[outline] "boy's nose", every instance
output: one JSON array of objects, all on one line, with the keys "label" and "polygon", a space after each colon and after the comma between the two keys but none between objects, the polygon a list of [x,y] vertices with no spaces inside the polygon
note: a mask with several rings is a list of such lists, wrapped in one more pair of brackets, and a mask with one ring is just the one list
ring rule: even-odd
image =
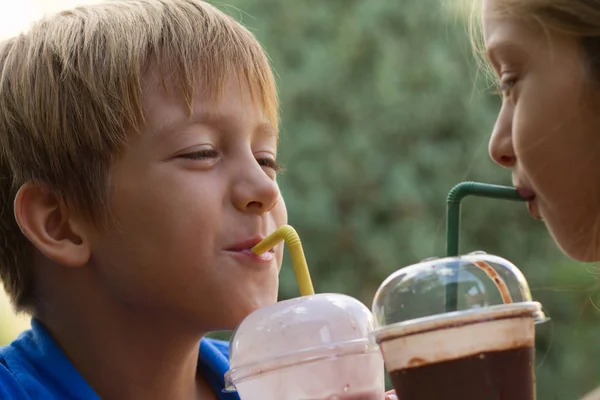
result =
[{"label": "boy's nose", "polygon": [[515,165],[517,160],[514,149],[512,134],[512,117],[506,110],[502,110],[496,122],[489,143],[489,152],[491,159],[501,166],[507,168],[513,168]]},{"label": "boy's nose", "polygon": [[255,167],[243,169],[240,173],[241,174],[234,185],[233,194],[233,204],[239,211],[255,213],[261,215],[265,214],[273,208],[279,199],[280,191],[276,182],[270,177],[265,172],[257,163]]}]

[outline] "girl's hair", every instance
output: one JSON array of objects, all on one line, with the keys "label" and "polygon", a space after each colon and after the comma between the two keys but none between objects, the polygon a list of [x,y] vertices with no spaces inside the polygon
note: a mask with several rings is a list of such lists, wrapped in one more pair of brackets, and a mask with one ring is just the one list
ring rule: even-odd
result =
[{"label": "girl's hair", "polygon": [[[590,71],[594,73],[596,79],[600,79],[600,0],[496,0],[496,9],[500,16],[504,15],[538,24],[543,29],[576,37],[580,39],[590,67]],[[481,61],[485,60],[485,54],[482,42],[480,11],[481,0],[470,0],[471,8],[471,15],[469,27],[470,35],[477,58]]]}]

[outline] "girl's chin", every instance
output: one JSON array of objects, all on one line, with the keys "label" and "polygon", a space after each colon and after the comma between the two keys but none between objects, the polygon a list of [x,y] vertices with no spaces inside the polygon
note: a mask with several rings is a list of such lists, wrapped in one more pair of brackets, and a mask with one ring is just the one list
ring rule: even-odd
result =
[{"label": "girl's chin", "polygon": [[575,235],[573,234],[568,234],[554,233],[551,229],[550,231],[555,242],[564,255],[576,261],[587,263],[598,262],[600,261],[600,241],[595,239],[594,235],[586,234],[584,239],[579,241],[574,241]]}]

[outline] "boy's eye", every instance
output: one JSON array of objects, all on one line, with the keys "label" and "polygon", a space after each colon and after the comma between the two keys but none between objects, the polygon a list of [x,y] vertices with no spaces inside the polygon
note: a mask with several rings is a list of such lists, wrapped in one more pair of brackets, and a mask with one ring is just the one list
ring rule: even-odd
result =
[{"label": "boy's eye", "polygon": [[[182,158],[190,160],[208,160],[216,158],[220,156],[219,152],[213,149],[204,149],[202,150],[196,151],[180,155],[178,158]],[[276,160],[272,158],[265,157],[263,158],[257,158],[257,162],[261,167],[266,168],[276,173],[282,172],[283,169],[280,165]]]},{"label": "boy's eye", "polygon": [[279,163],[274,159],[270,158],[258,158],[257,161],[262,167],[268,168],[275,172],[276,173],[281,172],[283,169]]},{"label": "boy's eye", "polygon": [[201,150],[185,154],[180,155],[179,158],[183,158],[193,160],[199,160],[215,158],[219,156],[219,154],[216,150],[212,149],[203,149],[205,150]]}]

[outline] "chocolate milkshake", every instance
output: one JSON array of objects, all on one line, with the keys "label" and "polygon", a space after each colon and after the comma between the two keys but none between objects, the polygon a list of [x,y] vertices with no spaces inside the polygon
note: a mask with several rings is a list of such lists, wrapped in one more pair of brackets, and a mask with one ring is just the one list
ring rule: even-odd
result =
[{"label": "chocolate milkshake", "polygon": [[473,313],[435,318],[408,326],[382,331],[378,338],[393,385],[400,399],[407,400],[535,400],[534,355],[534,322],[530,315],[535,305],[527,304],[499,306]]}]

